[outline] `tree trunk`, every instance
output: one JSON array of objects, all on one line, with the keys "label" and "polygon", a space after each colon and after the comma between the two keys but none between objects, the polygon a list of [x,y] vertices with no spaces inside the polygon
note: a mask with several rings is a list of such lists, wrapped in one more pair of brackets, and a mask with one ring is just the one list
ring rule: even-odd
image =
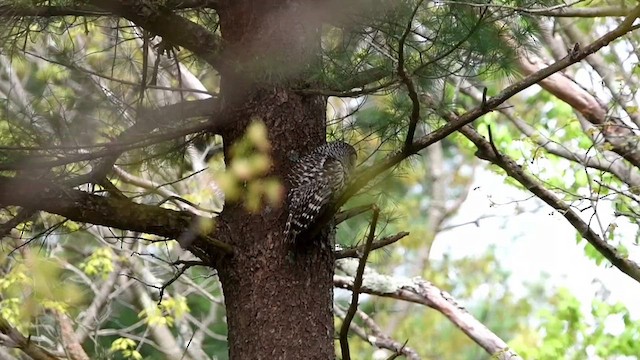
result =
[{"label": "tree trunk", "polygon": [[[334,359],[332,303],[333,254],[326,234],[313,239],[309,248],[294,250],[285,241],[283,233],[287,207],[284,201],[280,208],[267,207],[252,215],[239,203],[226,204],[221,217],[228,226],[229,237],[235,250],[234,256],[222,259],[217,265],[224,292],[227,314],[230,359]],[[272,175],[278,175],[286,186],[285,175],[292,164],[291,155],[305,153],[324,142],[326,133],[325,124],[326,101],[323,97],[298,95],[292,89],[311,85],[306,81],[311,67],[319,64],[320,25],[310,12],[311,1],[235,1],[223,1],[218,10],[225,47],[225,65],[221,71],[221,98],[233,126],[223,134],[227,165],[230,159],[229,147],[245,133],[246,127],[252,120],[259,119],[266,124],[272,148]]]}]

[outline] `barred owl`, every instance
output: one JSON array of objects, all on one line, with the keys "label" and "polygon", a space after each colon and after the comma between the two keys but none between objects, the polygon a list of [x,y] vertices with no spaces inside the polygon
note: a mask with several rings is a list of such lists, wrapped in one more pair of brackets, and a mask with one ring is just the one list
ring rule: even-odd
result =
[{"label": "barred owl", "polygon": [[285,229],[285,233],[288,239],[295,240],[299,234],[310,228],[342,191],[348,182],[354,170],[356,161],[356,150],[350,145],[341,141],[335,141],[321,146],[299,160],[292,168],[289,177],[291,188],[288,194],[289,214]]}]

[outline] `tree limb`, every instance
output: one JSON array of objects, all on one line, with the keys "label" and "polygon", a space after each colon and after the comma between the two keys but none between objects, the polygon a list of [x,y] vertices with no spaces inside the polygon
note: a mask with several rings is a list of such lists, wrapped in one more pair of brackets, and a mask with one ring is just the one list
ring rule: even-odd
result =
[{"label": "tree limb", "polygon": [[97,8],[105,10],[117,16],[123,17],[135,23],[149,32],[162,36],[163,40],[177,46],[184,47],[219,71],[223,64],[223,59],[221,55],[222,39],[202,26],[172,12],[170,8],[160,3],[137,0],[90,0],[86,2]]},{"label": "tree limb", "polygon": [[78,323],[74,337],[82,344],[91,331],[95,330],[95,325],[98,320],[99,312],[105,307],[109,301],[110,297],[114,292],[115,287],[122,268],[122,265],[120,261],[115,261],[113,271],[109,274],[107,279],[100,285],[98,292],[95,293],[91,303],[80,315],[80,317],[76,320]]},{"label": "tree limb", "polygon": [[588,224],[582,220],[576,212],[566,203],[559,198],[552,192],[544,187],[540,182],[530,175],[525,172],[521,166],[517,164],[514,160],[502,153],[496,151],[495,146],[483,137],[471,126],[465,126],[459,130],[462,134],[475,144],[478,149],[477,155],[481,158],[489,161],[499,166],[510,176],[516,180],[532,193],[563,215],[568,221],[578,232],[586,240],[599,252],[616,267],[635,280],[640,282],[640,266],[620,253],[616,248],[608,243],[592,230]]},{"label": "tree limb", "polygon": [[78,339],[75,335],[71,321],[67,315],[57,310],[53,310],[58,321],[58,324],[60,328],[61,340],[66,353],[69,355],[70,360],[89,360],[88,356],[82,347]]},{"label": "tree limb", "polygon": [[125,199],[98,196],[74,189],[42,181],[9,178],[0,176],[0,204],[21,206],[26,209],[37,209],[60,215],[68,219],[80,222],[106,226],[152,234],[178,240],[182,247],[190,251],[205,262],[212,263],[216,256],[228,255],[233,252],[232,247],[228,244],[212,237],[210,233],[201,233],[208,227],[204,224],[220,221],[196,216],[187,212],[180,212],[155,206],[135,203]]},{"label": "tree limb", "polygon": [[[506,343],[457,303],[451,295],[425,280],[418,278],[409,279],[402,277],[392,277],[379,274],[372,269],[367,268],[361,285],[358,290],[359,292],[421,304],[434,309],[444,315],[455,325],[489,354],[497,359],[507,360],[522,360],[522,358],[510,349]],[[334,275],[334,285],[339,288],[354,290],[353,269],[355,265],[353,260],[339,260],[338,267],[350,276]]]},{"label": "tree limb", "polygon": [[[92,152],[75,153],[52,160],[37,160],[27,157],[14,162],[5,162],[0,165],[0,170],[34,169],[52,167],[104,157],[101,163],[97,165],[91,173],[91,179],[104,177],[111,168],[113,163],[123,152],[153,143],[161,142],[196,132],[205,130],[216,133],[222,130],[228,123],[228,118],[219,109],[219,102],[213,98],[202,100],[187,101],[143,111],[134,125],[124,131],[111,142],[93,146],[103,148]],[[155,133],[151,135],[156,129],[162,129],[170,125],[175,126],[176,122],[184,121],[185,118],[213,116],[214,120],[207,123],[199,123],[191,127],[183,127],[177,130],[165,133]],[[90,177],[86,174],[67,184],[79,185],[83,183],[79,179],[85,180]],[[81,148],[70,148],[75,151]]]},{"label": "tree limb", "polygon": [[31,341],[30,337],[25,337],[6,320],[0,316],[0,343],[6,346],[20,349],[34,360],[59,360],[59,358],[55,356],[50,352]]},{"label": "tree limb", "polygon": [[[640,188],[640,173],[637,168],[626,162],[620,161],[610,161],[603,157],[597,156],[590,156],[587,152],[581,151],[573,151],[568,148],[549,139],[544,138],[536,129],[518,116],[516,112],[511,106],[507,105],[497,110],[502,114],[523,134],[549,153],[590,168],[601,170],[612,174],[631,187]],[[463,83],[461,92],[473,98],[479,102],[481,98],[480,90],[468,83]]]},{"label": "tree limb", "polygon": [[[368,168],[358,171],[354,181],[350,184],[334,206],[336,210],[370,181],[377,176],[400,163],[408,157],[418,152],[432,144],[445,138],[465,125],[494,110],[511,97],[557,72],[584,59],[591,54],[606,46],[613,41],[633,30],[635,20],[640,14],[640,6],[634,8],[620,25],[590,44],[580,48],[563,58],[546,67],[531,73],[523,79],[505,88],[497,95],[487,100],[482,104],[449,122],[439,129],[419,138],[405,151],[400,151],[387,157],[382,161]],[[335,211],[327,213],[332,217]]]},{"label": "tree limb", "polygon": [[[112,14],[107,11],[102,11],[92,6],[79,5],[57,6],[48,6],[44,5],[38,6],[26,6],[18,4],[12,5],[0,5],[0,17],[41,17],[45,18],[50,17],[75,16],[104,16]],[[163,2],[165,6],[173,10],[181,10],[211,8],[214,9],[219,5],[219,0],[172,0]]]},{"label": "tree limb", "polygon": [[572,7],[584,0],[577,0],[567,4],[566,3],[549,7],[539,8],[534,7],[530,8],[507,6],[509,5],[491,4],[455,1],[442,1],[443,4],[452,4],[458,6],[462,5],[471,7],[482,8],[489,8],[509,10],[514,12],[536,16],[563,17],[578,17],[582,18],[601,17],[623,17],[629,15],[629,8],[623,5],[619,6],[586,7],[580,8]]},{"label": "tree limb", "polygon": [[[584,7],[582,8],[568,7],[557,9],[536,9],[535,12],[529,11],[529,13],[536,15],[555,17],[589,18],[596,17],[623,17],[629,15],[629,8],[625,6],[603,6],[601,7]],[[526,8],[518,11],[527,13]]]},{"label": "tree limb", "polygon": [[395,357],[391,357],[387,359],[395,359],[397,356],[402,355],[406,356],[409,360],[419,360],[420,358],[416,351],[406,346],[407,341],[403,344],[398,343],[389,336],[383,332],[380,326],[366,313],[364,311],[358,310],[357,314],[361,318],[363,322],[371,331],[377,340],[376,344],[377,343],[382,342],[390,342],[391,347],[395,353]]}]

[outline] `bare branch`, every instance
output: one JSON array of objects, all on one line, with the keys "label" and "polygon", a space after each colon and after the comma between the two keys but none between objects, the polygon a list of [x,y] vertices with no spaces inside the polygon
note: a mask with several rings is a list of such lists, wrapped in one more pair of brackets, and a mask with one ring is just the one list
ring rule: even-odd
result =
[{"label": "bare branch", "polygon": [[[578,17],[582,18],[601,17],[623,17],[629,15],[630,8],[623,6],[604,6],[600,7],[567,8],[555,9],[536,9],[534,15],[538,15],[554,17]],[[527,12],[524,8],[522,12]]]},{"label": "bare branch", "polygon": [[23,336],[19,331],[10,325],[8,321],[1,317],[0,318],[0,343],[8,347],[18,348],[34,360],[58,360],[58,357],[54,356],[52,353],[37,345],[28,337]]},{"label": "bare branch", "polygon": [[[640,127],[640,114],[638,114],[634,107],[627,106],[626,102],[623,100],[619,90],[617,90],[616,79],[617,74],[623,78],[627,86],[634,88],[638,86],[638,82],[620,66],[619,68],[613,67],[605,61],[605,58],[599,53],[595,53],[585,59],[585,60],[601,78],[604,84],[609,90],[612,97],[615,101],[625,112],[628,117],[633,121],[636,126]],[[557,19],[560,25],[562,30],[573,44],[590,37],[586,34],[581,33],[572,21],[568,19]],[[612,51],[612,55],[617,53]],[[638,104],[635,101],[633,103]]]},{"label": "bare branch", "polygon": [[150,205],[138,204],[125,199],[98,196],[70,188],[46,182],[40,181],[0,177],[0,186],[3,190],[0,194],[0,203],[7,205],[16,205],[24,208],[41,210],[60,215],[68,219],[80,222],[107,226],[163,236],[173,239],[177,239],[183,247],[192,252],[202,260],[215,260],[216,256],[233,253],[230,245],[207,234],[202,234],[203,224],[220,220],[208,219],[185,212],[181,212]]},{"label": "bare branch", "polygon": [[[183,354],[183,347],[179,344],[178,340],[166,324],[159,323],[148,327],[150,335],[158,346],[159,350],[166,354],[167,358],[174,359],[179,359],[184,358]],[[138,282],[132,286],[132,294],[138,303],[139,310],[149,310],[157,307],[158,305],[153,301],[146,288],[143,284]]]},{"label": "bare branch", "polygon": [[470,225],[474,225],[477,227],[481,226],[480,225],[480,221],[486,219],[491,218],[496,216],[493,215],[484,215],[480,216],[474,220],[450,225],[444,226],[439,229],[440,232],[445,232],[456,228],[465,226]]},{"label": "bare branch", "polygon": [[572,6],[585,1],[583,0],[577,0],[570,3],[565,3],[554,6],[541,8],[526,8],[497,4],[486,4],[482,3],[441,1],[444,4],[450,4],[458,6],[463,5],[471,7],[500,9],[509,10],[519,13],[538,16],[561,17],[623,17],[629,15],[629,8],[623,5],[619,6],[587,7],[577,8]]},{"label": "bare branch", "polygon": [[[611,144],[613,151],[635,166],[640,168],[640,153],[637,148],[635,134],[623,124],[619,123],[607,116],[607,108],[601,104],[594,96],[580,86],[576,82],[561,74],[551,74],[550,76],[540,81],[538,85],[561,100],[567,103],[583,116],[590,123],[597,128],[607,142]],[[534,74],[539,72],[543,61],[534,55],[519,50],[513,42],[507,41],[518,54],[518,60],[521,70],[526,74]],[[634,16],[638,15],[638,8],[635,8],[631,13],[621,24],[618,29],[627,24],[629,31],[637,29],[640,25],[633,25]],[[579,43],[575,43],[568,56],[572,58],[583,52]]]},{"label": "bare branch", "polygon": [[364,311],[358,310],[358,315],[362,320],[364,324],[368,327],[376,338],[386,342],[391,342],[391,347],[393,347],[395,352],[389,359],[393,359],[400,355],[405,355],[408,359],[415,360],[419,360],[420,358],[416,352],[412,349],[406,346],[406,341],[403,345],[395,341],[389,336],[383,332],[380,326],[366,313]]},{"label": "bare branch", "polygon": [[[409,232],[401,232],[392,236],[388,236],[379,240],[375,241],[371,244],[371,251],[379,249],[391,244],[392,244],[409,235]],[[335,259],[352,258],[359,258],[361,253],[362,255],[365,250],[366,244],[357,247],[341,250],[335,251]]]},{"label": "bare branch", "polygon": [[185,200],[180,198],[178,194],[157,184],[152,181],[134,175],[127,172],[118,166],[113,166],[114,173],[124,182],[130,184],[143,188],[151,192],[156,193],[164,197],[163,203],[172,199],[174,204],[182,211],[187,211],[200,216],[206,216],[206,210],[194,204],[189,203]]},{"label": "bare branch", "polygon": [[374,205],[372,219],[370,226],[370,231],[366,241],[365,245],[354,280],[351,303],[348,309],[341,327],[339,335],[342,357],[343,360],[350,360],[350,353],[348,341],[348,335],[350,324],[354,317],[358,307],[359,293],[359,289],[362,284],[365,267],[368,256],[371,250],[371,246],[375,235],[379,213],[379,209]]},{"label": "bare branch", "polygon": [[158,304],[159,305],[161,304],[166,289],[177,280],[190,268],[196,266],[200,266],[203,262],[185,262],[172,277],[168,280],[161,286],[159,295]]},{"label": "bare branch", "polygon": [[[82,180],[103,178],[111,169],[112,165],[122,152],[151,144],[168,140],[204,130],[219,132],[228,122],[228,118],[221,114],[217,99],[207,99],[182,102],[154,109],[144,110],[136,124],[121,133],[113,142],[95,145],[104,149],[95,151],[76,153],[60,157],[55,160],[40,160],[25,158],[15,162],[5,162],[0,165],[0,170],[10,170],[47,168],[104,157],[102,164],[97,165],[90,175],[84,175],[68,183],[76,185],[82,184]],[[175,126],[176,122],[183,121],[187,118],[214,116],[214,122],[198,123],[190,127],[184,127],[163,133],[151,133],[157,129],[162,129],[170,125]]]},{"label": "bare branch", "polygon": [[[0,5],[0,17],[42,17],[81,16],[101,16],[112,15],[107,11],[102,11],[94,7],[81,5],[59,6],[26,6],[18,4],[12,5]],[[218,5],[218,0],[170,0],[162,3],[168,8],[175,10],[197,9],[210,8],[215,9]]]},{"label": "bare branch", "polygon": [[[140,136],[148,135],[152,130],[160,129],[178,121],[188,118],[194,117],[213,116],[213,121],[205,129],[213,133],[220,132],[229,120],[221,113],[219,100],[212,98],[207,99],[182,102],[151,110],[143,111],[135,125],[122,132],[113,142],[110,147],[117,146],[117,144],[123,142],[125,143]],[[74,184],[82,184],[96,178],[101,178],[107,175],[122,152],[121,151],[104,158],[89,174],[78,177],[71,182]]]},{"label": "bare branch", "polygon": [[584,238],[599,252],[616,267],[635,280],[640,282],[640,266],[633,261],[627,258],[613,246],[605,241],[596,233],[579,216],[570,206],[559,198],[552,192],[544,187],[540,182],[525,172],[521,166],[517,164],[514,160],[504,154],[497,152],[492,144],[479,134],[470,126],[466,126],[460,129],[461,133],[476,145],[478,149],[477,156],[493,163],[505,170],[507,174],[516,180],[543,201],[562,214],[577,231]]},{"label": "bare branch", "polygon": [[[412,349],[403,344],[396,341],[382,331],[382,330],[367,314],[358,309],[357,314],[369,328],[371,335],[364,328],[352,323],[350,326],[350,330],[363,340],[378,348],[386,349],[392,351],[394,355],[403,355],[412,360],[419,360],[420,358],[418,354]],[[343,320],[345,316],[345,312],[337,306],[334,305],[334,314]]]},{"label": "bare branch", "polygon": [[111,14],[105,11],[101,11],[93,7],[81,6],[35,6],[13,5],[2,5],[0,8],[0,17],[48,17],[71,16],[103,16]]},{"label": "bare branch", "polygon": [[174,14],[171,9],[160,3],[151,3],[140,0],[91,0],[86,2],[98,8],[105,10],[115,15],[123,17],[133,22],[152,33],[162,36],[163,40],[177,46],[181,46],[189,50],[218,70],[223,66],[221,55],[222,41],[220,37],[214,34],[207,29],[181,16]]},{"label": "bare branch", "polygon": [[108,302],[113,292],[120,273],[122,266],[120,261],[116,261],[114,265],[113,271],[109,274],[107,279],[101,284],[90,305],[81,313],[81,317],[78,321],[79,323],[75,332],[75,337],[79,343],[83,343],[90,331],[95,330],[95,324],[98,320],[98,316],[100,312]]},{"label": "bare branch", "polygon": [[60,329],[62,343],[66,353],[69,355],[70,360],[89,360],[88,356],[82,347],[78,339],[75,335],[71,321],[67,315],[55,309],[55,315],[58,321]]},{"label": "bare branch", "polygon": [[[625,183],[632,187],[640,187],[640,173],[636,167],[632,166],[628,163],[620,161],[610,161],[605,158],[597,156],[589,156],[589,154],[584,152],[573,151],[562,145],[545,138],[530,125],[518,116],[515,110],[508,105],[500,108],[498,111],[504,115],[516,128],[539,146],[551,154],[555,155],[590,168],[601,170],[612,174]],[[480,101],[481,97],[480,91],[470,84],[466,83],[461,88],[461,92],[473,98],[477,101]]]},{"label": "bare branch", "polygon": [[[416,278],[411,279],[399,277],[392,277],[378,274],[373,270],[368,268],[364,277],[363,283],[357,291],[364,293],[407,301],[427,306],[441,313],[489,354],[497,359],[508,360],[522,360],[522,358],[510,349],[506,343],[457,303],[450,294],[438,288],[431,283],[422,279]],[[350,276],[344,276],[334,275],[334,285],[340,288],[354,290],[354,279]],[[351,260],[340,260],[338,267],[348,274],[352,274],[352,265],[344,263]]]}]

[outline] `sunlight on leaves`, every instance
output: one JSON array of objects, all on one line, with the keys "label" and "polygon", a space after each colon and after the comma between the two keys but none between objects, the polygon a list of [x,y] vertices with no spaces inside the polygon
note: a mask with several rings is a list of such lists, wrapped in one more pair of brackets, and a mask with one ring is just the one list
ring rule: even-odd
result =
[{"label": "sunlight on leaves", "polygon": [[112,251],[107,247],[97,249],[91,254],[87,260],[79,264],[79,268],[84,271],[87,275],[92,276],[98,276],[102,278],[102,279],[106,279],[113,270],[113,256]]},{"label": "sunlight on leaves", "polygon": [[247,129],[245,136],[232,145],[231,152],[232,158],[226,172],[217,173],[216,180],[223,190],[228,201],[241,201],[249,212],[259,212],[265,205],[278,206],[284,196],[284,188],[276,178],[267,175],[272,167],[272,161],[270,156],[271,146],[269,141],[266,127],[262,121],[255,119]]},{"label": "sunlight on leaves", "polygon": [[118,338],[112,342],[110,349],[110,353],[121,353],[122,356],[127,359],[138,360],[142,360],[142,355],[138,351],[136,342],[130,339],[126,338]]},{"label": "sunlight on leaves", "polygon": [[174,326],[176,320],[181,319],[185,314],[189,312],[189,308],[186,301],[186,298],[181,296],[173,298],[164,299],[161,304],[155,304],[152,306],[145,309],[138,313],[138,317],[144,319],[146,323],[151,326],[156,325],[165,325],[170,327]]},{"label": "sunlight on leaves", "polygon": [[63,269],[60,264],[52,259],[46,258],[39,254],[26,253],[25,257],[10,259],[5,256],[0,257],[0,265],[9,269],[0,281],[0,315],[19,329],[24,330],[32,320],[46,310],[55,310],[66,313],[83,301],[83,295],[81,289],[75,284],[65,281]]}]

